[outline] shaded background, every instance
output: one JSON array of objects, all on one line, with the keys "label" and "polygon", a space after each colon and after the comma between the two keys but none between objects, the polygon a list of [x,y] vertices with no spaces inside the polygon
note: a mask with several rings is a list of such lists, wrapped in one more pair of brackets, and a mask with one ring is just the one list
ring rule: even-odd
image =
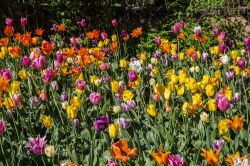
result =
[{"label": "shaded background", "polygon": [[147,28],[153,27],[157,27],[163,23],[161,22],[167,22],[174,19],[187,18],[199,19],[205,16],[214,16],[218,15],[223,16],[243,16],[249,23],[250,13],[250,2],[247,0],[0,0],[0,14],[1,12],[0,20],[1,36],[5,25],[4,21],[6,17],[14,18],[14,26],[19,25],[19,20],[21,16],[27,16],[28,18],[29,27],[32,29],[39,27],[49,30],[54,22],[59,23],[62,21],[67,23],[67,25],[75,25],[77,21],[83,18],[87,20],[87,25],[94,27],[110,28],[110,23],[112,19],[117,18],[122,23],[118,26],[128,28],[129,25],[133,25],[133,28],[138,25],[142,25]]}]

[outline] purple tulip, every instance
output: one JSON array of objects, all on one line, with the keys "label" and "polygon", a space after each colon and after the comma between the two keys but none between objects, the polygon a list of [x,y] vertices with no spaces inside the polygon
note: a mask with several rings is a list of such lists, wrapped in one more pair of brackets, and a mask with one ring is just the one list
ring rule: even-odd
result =
[{"label": "purple tulip", "polygon": [[51,30],[56,31],[57,31],[57,25],[54,23],[52,26]]},{"label": "purple tulip", "polygon": [[12,27],[13,25],[13,20],[11,18],[7,18],[6,17],[5,22],[8,27]]},{"label": "purple tulip", "polygon": [[228,81],[231,81],[233,79],[234,75],[232,72],[226,72],[225,75]]},{"label": "purple tulip", "polygon": [[224,145],[225,141],[225,140],[221,138],[218,140],[213,140],[212,143],[213,147],[217,152],[218,149],[222,149]]},{"label": "purple tulip", "polygon": [[182,21],[178,23],[179,28],[182,29],[185,27],[185,22]]},{"label": "purple tulip", "polygon": [[108,128],[109,122],[109,117],[107,116],[100,116],[96,118],[94,122],[94,127],[97,131],[101,132],[100,131],[106,130],[104,129]]},{"label": "purple tulip", "polygon": [[249,50],[250,48],[250,37],[247,37],[243,39],[244,45],[246,50]]},{"label": "purple tulip", "polygon": [[239,59],[241,60],[238,60],[237,65],[240,69],[244,69],[246,67],[246,63],[243,59]]},{"label": "purple tulip", "polygon": [[2,120],[0,120],[0,136],[4,133],[5,129],[5,122]]},{"label": "purple tulip", "polygon": [[47,141],[46,140],[45,141],[46,137],[45,135],[42,139],[39,134],[36,138],[30,138],[28,139],[29,141],[27,145],[27,149],[28,147],[31,152],[32,150],[34,154],[39,155],[43,154],[44,152],[45,146]]},{"label": "purple tulip", "polygon": [[122,30],[121,33],[121,37],[124,38],[129,34],[124,30]]},{"label": "purple tulip", "polygon": [[118,101],[122,101],[123,99],[122,95],[118,93],[115,93],[115,97]]},{"label": "purple tulip", "polygon": [[92,92],[89,97],[90,100],[92,104],[97,105],[100,103],[102,98],[100,93],[96,92]]},{"label": "purple tulip", "polygon": [[172,60],[173,61],[177,61],[178,59],[178,58],[177,54],[175,54],[171,56]]},{"label": "purple tulip", "polygon": [[214,35],[218,35],[220,32],[221,31],[217,28],[214,28],[212,32]]},{"label": "purple tulip", "polygon": [[168,58],[167,54],[164,54],[163,57],[163,64],[167,65],[168,63],[167,56]]},{"label": "purple tulip", "polygon": [[202,53],[202,57],[206,62],[209,58],[209,57],[208,53]]},{"label": "purple tulip", "polygon": [[76,85],[77,88],[81,90],[85,90],[86,88],[86,81],[82,80],[78,80],[75,85]]},{"label": "purple tulip", "polygon": [[226,36],[227,37],[225,32],[221,32],[220,35],[220,39],[224,41],[226,40]]},{"label": "purple tulip", "polygon": [[153,54],[154,58],[159,58],[161,56],[161,52],[159,51],[157,51]]},{"label": "purple tulip", "polygon": [[197,27],[195,27],[194,30],[195,35],[197,38],[200,37],[201,33],[201,27],[199,26]]},{"label": "purple tulip", "polygon": [[12,74],[11,69],[2,69],[1,71],[0,69],[0,74],[3,78],[5,80],[11,80],[12,78]]},{"label": "purple tulip", "polygon": [[80,26],[85,27],[86,25],[86,20],[84,19],[80,20],[82,21],[77,22]]},{"label": "purple tulip", "polygon": [[168,166],[184,166],[184,162],[183,157],[182,157],[178,155],[170,155],[168,159]]},{"label": "purple tulip", "polygon": [[218,96],[220,97],[216,96],[216,102],[215,103],[219,109],[223,112],[224,112],[228,109],[230,108],[230,103],[228,99],[224,95],[222,96]]},{"label": "purple tulip", "polygon": [[80,120],[78,119],[74,119],[73,122],[74,126],[76,127],[80,126]]},{"label": "purple tulip", "polygon": [[236,101],[240,101],[241,98],[240,93],[235,93],[234,96],[234,100]]},{"label": "purple tulip", "polygon": [[66,92],[62,92],[61,97],[61,99],[63,102],[68,101],[68,93]]},{"label": "purple tulip", "polygon": [[39,104],[40,103],[37,97],[36,96],[32,96],[31,98],[30,96],[29,102],[32,106],[37,107]]},{"label": "purple tulip", "polygon": [[128,73],[128,75],[130,82],[132,82],[136,81],[137,77],[136,72],[132,70]]},{"label": "purple tulip", "polygon": [[155,38],[154,42],[159,46],[161,45],[161,38],[159,36]]},{"label": "purple tulip", "polygon": [[101,77],[101,81],[104,83],[108,83],[110,81],[110,77],[108,75],[104,75]]},{"label": "purple tulip", "polygon": [[125,111],[129,111],[130,109],[129,105],[126,103],[122,103],[121,106],[122,110]]},{"label": "purple tulip", "polygon": [[228,51],[228,48],[225,44],[221,43],[222,44],[218,44],[220,45],[218,46],[221,53],[223,53],[223,54]]},{"label": "purple tulip", "polygon": [[111,160],[108,160],[108,162],[106,166],[118,166],[118,165],[115,161]]},{"label": "purple tulip", "polygon": [[21,17],[20,22],[21,20],[21,24],[24,28],[27,24],[27,17]]},{"label": "purple tulip", "polygon": [[131,111],[133,109],[136,107],[136,102],[133,100],[131,100],[127,102],[128,105]]},{"label": "purple tulip", "polygon": [[177,33],[179,30],[179,25],[178,24],[174,24],[172,28],[174,33]]},{"label": "purple tulip", "polygon": [[107,33],[103,32],[101,34],[101,39],[103,40],[107,39],[108,36]]},{"label": "purple tulip", "polygon": [[58,83],[56,82],[58,81],[53,81],[50,83],[52,90],[57,91],[58,91],[59,87]]},{"label": "purple tulip", "polygon": [[51,82],[53,78],[53,72],[52,67],[51,69],[50,67],[46,69],[43,74],[42,77],[43,82],[47,84]]},{"label": "purple tulip", "polygon": [[44,68],[45,64],[45,62],[46,62],[44,57],[42,55],[36,58],[32,61],[32,67],[35,69],[39,69],[37,70]]},{"label": "purple tulip", "polygon": [[120,128],[125,129],[127,129],[129,126],[131,122],[132,121],[128,118],[125,118],[121,117],[120,119],[119,117],[119,122]]},{"label": "purple tulip", "polygon": [[117,27],[117,23],[118,24],[116,19],[113,19],[112,21],[112,25],[113,27]]},{"label": "purple tulip", "polygon": [[24,56],[22,59],[22,60],[21,64],[27,67],[29,67],[31,64],[31,60],[28,56]]}]

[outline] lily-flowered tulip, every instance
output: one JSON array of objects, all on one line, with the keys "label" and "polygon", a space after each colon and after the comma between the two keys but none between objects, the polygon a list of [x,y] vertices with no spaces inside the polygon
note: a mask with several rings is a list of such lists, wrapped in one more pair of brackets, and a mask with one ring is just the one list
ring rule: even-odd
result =
[{"label": "lily-flowered tulip", "polygon": [[183,157],[182,157],[178,155],[169,155],[168,160],[168,166],[184,166],[184,162]]},{"label": "lily-flowered tulip", "polygon": [[128,145],[127,141],[124,139],[120,139],[118,142],[114,143],[111,147],[111,153],[113,157],[118,160],[122,162],[122,163],[126,163],[128,161],[132,158],[137,156],[138,154],[138,149],[136,148],[132,148],[134,149],[129,148]]},{"label": "lily-flowered tulip", "polygon": [[39,155],[40,155],[44,153],[45,146],[47,141],[46,140],[46,136],[45,136],[41,138],[39,134],[36,138],[29,138],[29,141],[27,145],[27,148],[33,152],[34,154]]},{"label": "lily-flowered tulip", "polygon": [[233,120],[233,121],[229,119],[226,119],[226,121],[229,127],[236,132],[239,132],[243,127],[244,116],[239,117],[238,115],[234,115]]},{"label": "lily-flowered tulip", "polygon": [[153,151],[152,150],[151,155],[156,163],[159,164],[167,164],[168,162],[169,157],[171,153],[172,152],[168,151],[164,153],[162,151],[162,145],[160,145],[158,149],[158,152],[157,153]]},{"label": "lily-flowered tulip", "polygon": [[201,156],[202,156],[207,160],[208,164],[212,165],[216,165],[218,164],[220,159],[219,157],[220,149],[219,149],[214,153],[215,152],[211,149],[208,151],[204,149],[202,149],[202,151]]}]

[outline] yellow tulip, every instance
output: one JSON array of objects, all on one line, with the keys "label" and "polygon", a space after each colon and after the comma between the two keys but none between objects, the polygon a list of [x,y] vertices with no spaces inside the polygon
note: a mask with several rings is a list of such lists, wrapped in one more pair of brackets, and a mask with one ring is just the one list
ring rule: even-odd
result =
[{"label": "yellow tulip", "polygon": [[119,82],[117,81],[111,81],[111,89],[113,93],[117,93],[119,90]]},{"label": "yellow tulip", "polygon": [[156,113],[155,105],[153,104],[149,104],[147,108],[147,112],[150,116],[155,117],[157,116],[157,111]]},{"label": "yellow tulip", "polygon": [[215,99],[209,99],[208,102],[208,110],[212,112],[216,111],[217,109],[217,107],[215,103]]},{"label": "yellow tulip", "polygon": [[123,93],[123,100],[126,102],[130,101],[130,99],[131,101],[133,97],[133,93],[129,90],[124,90]]},{"label": "yellow tulip", "polygon": [[26,71],[24,70],[20,70],[18,73],[19,77],[23,80],[27,80],[28,77]]},{"label": "yellow tulip", "polygon": [[109,135],[112,139],[113,138],[117,137],[119,129],[119,124],[110,124],[109,127]]},{"label": "yellow tulip", "polygon": [[53,123],[51,117],[49,116],[44,115],[43,114],[42,119],[44,125],[47,129],[51,129],[53,127]]},{"label": "yellow tulip", "polygon": [[210,97],[214,95],[214,87],[213,86],[209,84],[209,85],[206,86],[206,94],[209,98]]}]

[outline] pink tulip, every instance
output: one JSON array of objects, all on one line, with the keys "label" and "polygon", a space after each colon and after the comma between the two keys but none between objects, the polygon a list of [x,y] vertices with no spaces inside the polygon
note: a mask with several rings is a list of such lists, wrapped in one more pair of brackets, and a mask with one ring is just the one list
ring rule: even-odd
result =
[{"label": "pink tulip", "polygon": [[100,93],[96,92],[92,92],[89,97],[92,104],[97,105],[100,103],[102,98]]}]

